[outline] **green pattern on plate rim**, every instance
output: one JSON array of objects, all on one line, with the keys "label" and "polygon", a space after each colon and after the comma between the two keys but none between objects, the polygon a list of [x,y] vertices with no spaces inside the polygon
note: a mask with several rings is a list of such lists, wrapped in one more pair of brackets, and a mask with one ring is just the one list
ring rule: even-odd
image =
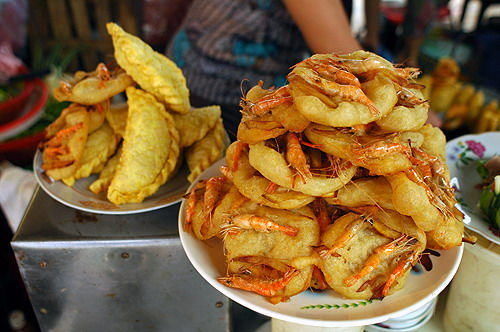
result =
[{"label": "green pattern on plate rim", "polygon": [[367,301],[362,301],[350,303],[338,304],[324,304],[310,305],[301,307],[301,309],[342,309],[353,308],[361,306],[365,306],[374,302],[376,300],[365,300]]}]

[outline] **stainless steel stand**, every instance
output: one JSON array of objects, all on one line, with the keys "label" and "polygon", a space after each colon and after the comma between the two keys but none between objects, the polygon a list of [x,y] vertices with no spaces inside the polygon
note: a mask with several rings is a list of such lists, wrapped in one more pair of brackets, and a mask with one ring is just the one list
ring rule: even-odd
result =
[{"label": "stainless steel stand", "polygon": [[119,216],[100,215],[85,213],[67,207],[53,200],[39,189],[33,197],[23,221],[14,237],[12,244],[22,276],[42,330],[47,331],[230,331],[229,300],[214,289],[199,276],[187,259],[181,246],[177,230],[178,205],[147,213]]}]

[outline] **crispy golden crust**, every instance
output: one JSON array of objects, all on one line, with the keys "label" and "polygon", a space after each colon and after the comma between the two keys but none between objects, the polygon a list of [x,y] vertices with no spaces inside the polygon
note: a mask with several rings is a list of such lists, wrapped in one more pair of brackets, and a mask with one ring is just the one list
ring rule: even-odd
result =
[{"label": "crispy golden crust", "polygon": [[[248,149],[245,149],[238,160],[238,166],[235,171],[232,171],[232,180],[234,184],[238,189],[242,195],[257,203],[274,208],[283,209],[296,209],[305,206],[313,201],[316,197],[308,195],[279,186],[273,193],[267,192],[271,182],[260,174],[249,164],[248,155]],[[226,156],[227,163],[230,169],[234,169],[234,158],[237,142],[230,145],[227,149]]]},{"label": "crispy golden crust", "polygon": [[107,161],[99,175],[99,178],[95,181],[89,186],[89,190],[96,194],[98,194],[107,190],[112,180],[119,162],[121,154],[121,147],[112,158]]},{"label": "crispy golden crust", "polygon": [[[407,249],[401,248],[387,254],[382,255],[372,271],[360,278],[351,285],[346,284],[346,279],[359,272],[369,257],[375,253],[376,248],[386,245],[402,234],[416,236],[424,241],[413,245],[412,249],[417,255],[425,249],[425,236],[413,223],[411,219],[389,211],[383,211],[376,215],[371,215],[379,225],[379,227],[385,234],[378,231],[377,227],[371,225],[365,220],[365,226],[355,233],[353,237],[346,242],[344,246],[336,251],[339,256],[329,256],[320,260],[319,265],[325,276],[327,283],[338,293],[348,298],[355,299],[369,299],[377,295],[377,291],[388,279],[390,274],[396,267],[401,256]],[[336,220],[334,224],[328,228],[321,238],[323,244],[330,248],[342,236],[352,222],[363,217],[354,213],[349,213]],[[403,287],[409,271],[409,269],[398,277],[390,289],[389,294]],[[363,287],[366,281],[369,286]]]},{"label": "crispy golden crust", "polygon": [[53,96],[59,101],[69,101],[85,105],[94,105],[103,102],[124,91],[129,86],[135,84],[131,77],[122,71],[115,72],[117,73],[110,72],[111,76],[109,80],[105,80],[99,79],[94,72],[92,73],[76,72],[75,77],[81,76],[86,77],[80,80],[73,79],[68,82],[61,82],[61,85],[53,90]]},{"label": "crispy golden crust", "polygon": [[176,64],[163,55],[154,51],[151,47],[138,38],[125,32],[124,30],[114,23],[107,23],[108,32],[112,38],[115,50],[115,57],[119,65],[144,89],[152,94],[159,100],[164,103],[173,111],[180,113],[186,113],[190,110],[189,93],[184,76]]},{"label": "crispy golden crust", "polygon": [[422,144],[421,148],[430,155],[439,156],[444,159],[445,157],[446,142],[446,138],[443,132],[438,127],[434,127],[428,123],[417,131],[424,136],[424,140]]},{"label": "crispy golden crust", "polygon": [[[296,236],[289,236],[279,232],[264,233],[251,230],[245,230],[237,234],[228,234],[224,239],[224,247],[227,254],[228,268],[229,273],[238,273],[243,265],[235,259],[244,256],[255,256],[276,259],[285,264],[292,264],[292,260],[298,257],[309,256],[313,254],[312,247],[319,244],[319,227],[315,218],[296,212],[260,206],[256,204],[250,204],[237,212],[255,215],[267,218],[279,224],[293,227],[299,230]],[[276,295],[280,297],[290,297],[303,291],[309,286],[312,272],[312,266],[300,267],[300,274],[293,278],[287,286]],[[310,211],[305,213],[311,215]]]},{"label": "crispy golden crust", "polygon": [[126,124],[127,124],[128,111],[128,107],[126,103],[120,103],[122,104],[111,105],[109,109],[105,111],[105,116],[108,123],[117,135],[123,137],[125,133]]},{"label": "crispy golden crust", "polygon": [[440,224],[432,231],[427,233],[427,239],[428,247],[432,249],[445,250],[461,245],[464,234],[464,223],[460,220],[453,217],[448,218],[444,218]]},{"label": "crispy golden crust", "polygon": [[[340,158],[351,161],[355,165],[366,168],[373,174],[378,175],[383,175],[392,174],[409,169],[412,165],[406,154],[398,153],[380,154],[376,151],[373,153],[356,154],[355,149],[360,147],[363,144],[369,144],[376,141],[377,137],[361,137],[365,139],[362,142],[358,137],[351,133],[346,133],[338,129],[316,124],[311,124],[305,131],[305,135],[312,143],[317,144],[319,149],[327,153]],[[389,144],[394,142],[403,143],[398,134],[395,138],[385,140]],[[414,141],[411,146],[416,146]]]},{"label": "crispy golden crust", "polygon": [[420,229],[425,231],[429,231],[433,230],[443,221],[443,217],[439,210],[431,203],[424,188],[413,182],[403,173],[398,173],[387,177],[387,179],[392,187],[393,197],[393,203],[396,211],[404,215],[411,216]]},{"label": "crispy golden crust", "polygon": [[210,130],[215,127],[221,116],[221,111],[220,106],[215,105],[199,108],[193,108],[188,112],[184,114],[172,114],[175,124],[180,136],[180,144],[181,148],[188,147],[205,137]]},{"label": "crispy golden crust", "polygon": [[215,126],[208,132],[206,136],[186,150],[185,156],[190,172],[188,179],[191,183],[206,169],[218,160],[223,157],[223,153],[226,146],[226,134],[220,117]]},{"label": "crispy golden crust", "polygon": [[[429,104],[426,102],[412,107],[400,106],[395,106],[390,113],[376,122],[377,125],[383,130],[387,132],[399,132],[404,131],[417,130],[425,124],[428,116]],[[416,98],[424,99],[422,92],[419,90],[412,89],[411,92],[415,94]]]},{"label": "crispy golden crust", "polygon": [[143,202],[144,198],[153,194],[166,180],[175,167],[179,154],[179,137],[171,115],[166,112],[163,105],[156,101],[154,97],[146,92],[131,87],[127,89],[128,103],[129,108],[127,125],[124,138],[122,154],[114,177],[109,187],[107,196],[110,201],[116,204]]},{"label": "crispy golden crust", "polygon": [[373,205],[379,206],[388,209],[394,209],[392,201],[392,190],[390,185],[384,177],[375,177],[371,178],[363,178],[352,181],[342,188],[338,190],[336,196],[332,198],[324,198],[330,204],[351,207],[357,207]]},{"label": "crispy golden crust", "polygon": [[333,195],[335,191],[339,189],[349,182],[356,172],[357,167],[353,166],[340,171],[337,177],[331,177],[313,176],[302,181],[296,178],[284,157],[278,152],[262,143],[250,145],[249,158],[250,165],[260,172],[267,179],[283,187],[301,192],[307,195],[328,197]]},{"label": "crispy golden crust", "polygon": [[62,179],[64,183],[69,186],[73,186],[76,180],[86,177],[94,173],[100,172],[108,159],[115,151],[119,141],[119,138],[114,133],[110,126],[106,123],[97,130],[88,136],[82,156],[78,163],[78,167],[75,172],[71,177]]},{"label": "crispy golden crust", "polygon": [[42,146],[42,167],[48,175],[55,180],[71,177],[77,169],[81,158],[83,154],[89,131],[89,113],[84,109],[80,109],[76,111],[68,111],[60,116],[58,120],[46,131],[48,140]]},{"label": "crispy golden crust", "polygon": [[[361,124],[365,124],[379,119],[386,115],[390,112],[397,101],[397,96],[393,84],[387,79],[383,77],[378,77],[363,84],[362,87],[367,97],[372,100],[379,113],[375,114],[366,106],[360,103],[347,101],[334,102],[330,101],[328,97],[316,91],[309,86],[305,86],[300,80],[293,79],[293,75],[290,79],[290,88],[296,108],[304,117],[313,122],[334,127],[347,127]],[[295,68],[294,71],[298,76],[302,75],[303,68]]]}]

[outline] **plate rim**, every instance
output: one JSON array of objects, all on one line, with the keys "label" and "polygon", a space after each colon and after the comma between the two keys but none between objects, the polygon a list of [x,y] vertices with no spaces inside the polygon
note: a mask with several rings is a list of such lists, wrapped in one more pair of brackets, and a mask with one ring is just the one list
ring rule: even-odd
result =
[{"label": "plate rim", "polygon": [[[26,103],[21,110],[24,111],[29,104],[33,102],[32,108],[25,112],[22,116],[4,124],[0,125],[0,142],[5,142],[7,141],[21,132],[27,129],[37,121],[42,115],[45,109],[45,105],[48,98],[48,89],[45,83],[39,79],[35,79],[27,82],[33,86],[33,90],[27,98]],[[34,97],[33,91],[37,88],[41,89],[40,96],[32,101],[29,99]]]},{"label": "plate rim", "polygon": [[[193,235],[183,231],[182,220],[184,216],[184,211],[186,199],[182,197],[178,215],[178,227],[179,235],[183,249],[190,262],[199,274],[213,287],[227,297],[243,306],[266,316],[294,323],[311,326],[322,327],[348,327],[369,325],[379,323],[389,319],[403,316],[417,309],[423,305],[429,302],[440,294],[449,284],[455,275],[462,259],[464,248],[464,244],[449,250],[456,250],[457,252],[454,262],[446,277],[436,289],[419,301],[405,308],[383,315],[378,316],[371,318],[338,321],[307,318],[301,318],[269,310],[255,305],[240,297],[236,297],[230,292],[228,288],[213,280],[197,263],[190,250],[186,250],[186,237]],[[222,158],[205,171],[189,186],[188,191],[202,178],[207,171],[213,167],[218,167],[224,164],[225,160]]]},{"label": "plate rim", "polygon": [[[104,210],[96,208],[90,208],[82,206],[69,202],[58,196],[49,189],[41,178],[41,174],[38,167],[37,162],[41,157],[41,153],[38,148],[33,159],[33,172],[38,184],[43,190],[46,193],[55,200],[64,205],[78,210],[90,213],[108,215],[122,215],[135,214],[149,212],[163,208],[165,208],[178,203],[182,201],[182,196],[170,202],[157,205],[149,207],[132,210]],[[190,188],[191,184],[187,187]],[[113,204],[107,201],[105,201],[108,203]]]},{"label": "plate rim", "polygon": [[[465,139],[489,136],[500,136],[500,131],[495,131],[493,132],[487,132],[475,134],[468,134],[457,137],[451,140],[446,143],[446,157],[448,157],[448,148],[452,146]],[[476,226],[469,224],[464,223],[464,226],[470,230],[478,233],[482,236],[496,244],[500,246],[500,237],[495,235],[488,227],[488,232],[486,233],[481,229]],[[485,223],[487,227],[487,222],[481,219],[481,222]],[[461,207],[463,206],[459,203],[458,203]],[[473,218],[469,216],[471,219]]]}]

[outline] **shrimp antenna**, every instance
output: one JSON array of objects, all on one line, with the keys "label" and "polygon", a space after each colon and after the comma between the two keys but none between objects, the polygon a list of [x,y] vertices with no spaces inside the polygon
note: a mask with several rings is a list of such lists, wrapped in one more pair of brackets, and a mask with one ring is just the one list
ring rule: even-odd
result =
[{"label": "shrimp antenna", "polygon": [[241,80],[240,85],[240,89],[242,96],[242,98],[245,98],[246,95],[249,89],[248,90],[248,85],[250,81],[248,78],[245,78]]}]

